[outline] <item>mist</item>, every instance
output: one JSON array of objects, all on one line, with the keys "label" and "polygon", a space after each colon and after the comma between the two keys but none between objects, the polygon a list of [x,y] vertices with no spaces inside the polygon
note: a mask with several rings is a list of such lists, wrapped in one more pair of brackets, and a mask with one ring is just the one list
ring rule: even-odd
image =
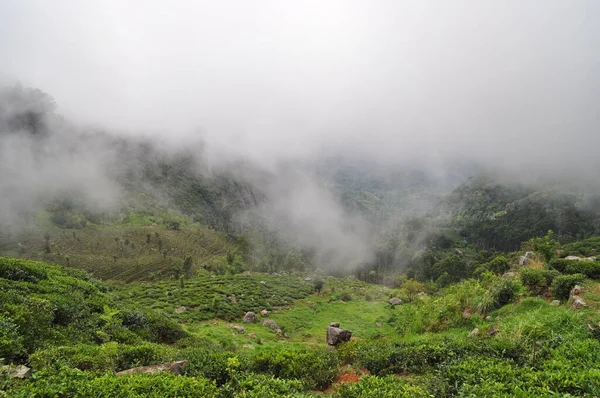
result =
[{"label": "mist", "polygon": [[110,167],[117,164],[114,149],[94,141],[72,140],[88,131],[108,131],[116,137],[145,137],[161,143],[166,156],[198,147],[199,173],[230,169],[237,161],[248,161],[270,178],[249,179],[270,199],[260,211],[286,239],[315,249],[335,263],[357,265],[373,256],[368,247],[373,235],[366,221],[344,209],[333,191],[306,164],[330,155],[373,162],[383,169],[420,169],[444,182],[459,164],[475,165],[478,170],[500,170],[506,179],[524,182],[546,179],[580,184],[598,191],[600,106],[600,3],[594,0],[573,2],[555,0],[519,2],[330,1],[276,2],[240,1],[205,2],[109,1],[95,3],[66,0],[53,2],[8,0],[0,3],[0,73],[4,82],[18,81],[51,94],[68,123],[51,122],[52,137],[41,150],[33,140],[8,134],[0,137],[1,219],[14,219],[17,213],[34,207],[42,195],[79,192],[99,207],[114,208],[122,193],[112,178]]}]

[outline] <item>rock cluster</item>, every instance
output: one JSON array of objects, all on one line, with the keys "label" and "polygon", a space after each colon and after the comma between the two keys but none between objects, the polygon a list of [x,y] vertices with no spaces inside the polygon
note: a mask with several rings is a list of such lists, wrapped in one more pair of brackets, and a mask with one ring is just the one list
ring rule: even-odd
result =
[{"label": "rock cluster", "polygon": [[327,334],[326,338],[327,340],[327,344],[331,346],[335,346],[342,342],[346,342],[350,340],[352,336],[352,331],[340,328],[340,324],[337,322],[331,322],[327,330]]}]

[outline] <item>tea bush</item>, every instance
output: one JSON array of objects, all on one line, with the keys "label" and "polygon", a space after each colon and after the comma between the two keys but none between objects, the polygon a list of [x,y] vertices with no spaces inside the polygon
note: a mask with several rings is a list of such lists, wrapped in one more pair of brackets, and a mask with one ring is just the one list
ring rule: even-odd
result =
[{"label": "tea bush", "polygon": [[321,388],[330,383],[334,378],[337,373],[339,362],[337,355],[335,353],[324,348],[317,348],[305,349],[283,347],[266,351],[257,352],[250,360],[249,370],[260,373],[266,373],[278,378],[300,380],[305,387],[310,389]]},{"label": "tea bush", "polygon": [[555,277],[561,275],[557,270],[549,269],[536,269],[527,267],[523,267],[520,271],[519,275],[523,285],[529,289],[531,293],[536,294],[542,294],[547,291]]},{"label": "tea bush", "polygon": [[342,385],[334,396],[337,398],[407,398],[430,397],[429,393],[420,387],[400,378],[393,376],[378,377],[376,376],[365,376],[357,383],[350,383]]},{"label": "tea bush", "polygon": [[571,289],[577,284],[581,284],[585,280],[586,276],[582,274],[574,274],[570,275],[563,275],[555,277],[550,287],[550,291],[553,297],[557,299],[562,301],[566,301],[569,297]]}]

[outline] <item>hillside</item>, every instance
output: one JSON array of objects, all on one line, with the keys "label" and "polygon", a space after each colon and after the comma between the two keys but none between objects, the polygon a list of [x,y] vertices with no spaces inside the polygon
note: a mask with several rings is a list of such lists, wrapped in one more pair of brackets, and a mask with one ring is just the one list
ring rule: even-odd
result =
[{"label": "hillside", "polygon": [[[5,361],[32,367],[33,377],[22,380],[0,376],[0,394],[13,397],[40,396],[126,396],[303,397],[329,395],[336,397],[515,396],[596,396],[600,382],[599,333],[600,283],[576,272],[585,272],[593,278],[600,278],[600,263],[561,259],[552,254],[547,261],[542,260],[546,247],[558,244],[548,238],[537,242],[539,251],[523,266],[509,261],[510,273],[487,271],[478,279],[470,279],[442,288],[402,278],[394,289],[365,283],[352,278],[325,278],[323,286],[296,276],[256,274],[191,278],[183,283],[151,282],[140,284],[104,285],[79,271],[48,264],[0,258],[1,309],[3,325],[0,347]],[[169,373],[117,376],[113,373],[137,366],[160,364],[175,360],[188,360],[179,377]],[[325,330],[333,320],[352,331],[353,339],[333,349],[326,349]],[[560,247],[560,255],[593,254],[600,249],[598,237]],[[281,331],[276,331],[267,324],[241,322],[243,313],[249,311],[269,310],[258,321],[270,319]],[[578,298],[568,294],[575,283],[581,286]],[[389,297],[399,297],[403,304],[389,305]]]}]

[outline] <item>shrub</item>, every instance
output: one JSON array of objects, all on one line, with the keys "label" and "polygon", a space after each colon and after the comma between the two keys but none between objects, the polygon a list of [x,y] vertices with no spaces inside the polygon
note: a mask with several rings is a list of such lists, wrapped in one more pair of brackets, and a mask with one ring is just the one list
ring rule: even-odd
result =
[{"label": "shrub", "polygon": [[506,272],[510,269],[510,266],[508,260],[503,256],[498,256],[486,264],[485,265],[488,270],[497,274],[502,274]]},{"label": "shrub", "polygon": [[48,273],[46,269],[45,264],[37,262],[6,258],[0,258],[0,278],[16,281],[37,283],[37,282],[48,278]]},{"label": "shrub", "polygon": [[541,294],[545,292],[551,284],[554,278],[560,275],[559,271],[553,270],[547,270],[525,267],[520,270],[520,278],[522,282],[532,293],[537,294]]},{"label": "shrub", "polygon": [[497,278],[486,292],[476,309],[482,314],[485,314],[493,310],[501,307],[513,301],[514,301],[522,286],[517,281],[503,278]]},{"label": "shrub", "polygon": [[338,398],[406,398],[429,397],[430,395],[420,387],[412,384],[403,379],[393,376],[380,377],[374,376],[365,376],[357,383],[349,383],[342,385],[334,396]]},{"label": "shrub", "polygon": [[282,397],[307,398],[314,396],[308,393],[303,392],[304,388],[301,382],[297,380],[288,380],[275,378],[271,376],[256,374],[250,374],[240,381],[236,387],[234,396],[242,398],[278,398]]},{"label": "shrub", "polygon": [[251,366],[254,371],[273,375],[274,377],[288,379],[299,379],[305,387],[310,389],[321,388],[331,383],[336,375],[338,368],[338,358],[334,353],[326,349],[301,349],[284,347],[264,352],[257,352],[251,360]]},{"label": "shrub", "polygon": [[178,340],[186,336],[185,332],[182,328],[180,324],[173,320],[163,314],[155,313],[150,313],[147,318],[148,322],[148,326],[150,333],[150,340],[154,342],[172,344]]},{"label": "shrub", "polygon": [[189,363],[187,374],[194,377],[201,376],[215,381],[218,385],[222,385],[229,381],[230,376],[227,370],[227,359],[236,356],[231,352],[227,352],[218,346],[213,345],[200,348],[194,348],[186,349],[181,351],[181,357],[187,359]]},{"label": "shrub", "polygon": [[323,279],[319,278],[317,278],[313,281],[314,291],[316,292],[320,292],[322,289],[324,285],[324,283]]},{"label": "shrub", "polygon": [[24,353],[23,338],[20,334],[18,325],[15,324],[11,318],[0,315],[0,357],[9,360],[13,360]]},{"label": "shrub", "polygon": [[558,271],[562,273],[565,273],[568,265],[573,262],[573,260],[559,259],[553,259],[549,264],[551,267]]},{"label": "shrub", "polygon": [[550,289],[551,293],[553,297],[559,300],[564,301],[569,299],[570,292],[573,287],[577,284],[582,283],[585,279],[585,275],[581,274],[574,274],[572,275],[563,275],[555,277],[552,282]]},{"label": "shrub", "polygon": [[123,370],[135,367],[158,364],[174,360],[176,359],[174,350],[168,346],[148,343],[138,345],[123,345],[119,346],[118,354],[116,359],[115,366],[117,371]]},{"label": "shrub", "polygon": [[566,265],[565,273],[570,274],[583,274],[590,278],[595,279],[600,279],[600,263],[584,261],[573,261]]}]

